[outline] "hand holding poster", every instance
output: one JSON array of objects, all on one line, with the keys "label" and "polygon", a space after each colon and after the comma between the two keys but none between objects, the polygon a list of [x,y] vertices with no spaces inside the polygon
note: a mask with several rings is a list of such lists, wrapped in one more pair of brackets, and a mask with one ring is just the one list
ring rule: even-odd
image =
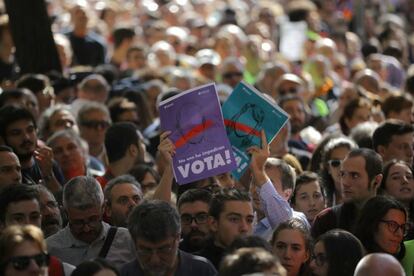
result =
[{"label": "hand holding poster", "polygon": [[173,166],[175,178],[179,184],[184,184],[212,176],[230,171],[236,168],[236,164],[230,143],[227,137],[215,84],[208,84],[183,92],[160,103],[159,109],[160,113],[161,127],[163,131],[171,131],[170,138],[174,144],[176,149],[176,153],[173,158]]},{"label": "hand holding poster", "polygon": [[240,179],[248,167],[250,163],[251,158],[247,152],[248,148],[254,145],[261,147],[261,130],[264,129],[268,143],[270,143],[280,130],[286,123],[288,119],[288,114],[275,103],[264,97],[260,91],[258,91],[253,87],[241,81],[234,90],[223,106],[223,113],[227,134],[233,149],[236,159],[238,169],[233,171],[233,175],[236,179]]}]

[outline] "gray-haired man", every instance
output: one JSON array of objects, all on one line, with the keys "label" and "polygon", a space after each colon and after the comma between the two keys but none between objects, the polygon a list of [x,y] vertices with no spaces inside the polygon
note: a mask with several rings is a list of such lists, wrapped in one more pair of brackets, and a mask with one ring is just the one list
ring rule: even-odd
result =
[{"label": "gray-haired man", "polygon": [[127,220],[128,216],[134,207],[138,205],[142,199],[143,196],[140,184],[136,181],[134,177],[130,175],[121,175],[109,181],[104,190],[105,202],[105,213],[108,218],[111,225],[125,227],[127,224]]},{"label": "gray-haired man", "polygon": [[99,184],[93,177],[87,176],[80,176],[72,179],[65,186],[63,192],[63,206],[67,214],[69,223],[66,227],[47,239],[48,249],[50,254],[58,257],[63,261],[67,262],[76,266],[86,260],[93,259],[98,257],[105,258],[115,265],[119,267],[128,262],[135,259],[135,255],[132,240],[126,228],[115,228],[102,221],[104,197],[102,190]]},{"label": "gray-haired man", "polygon": [[122,268],[121,275],[126,276],[154,275],[161,276],[173,275],[190,276],[194,275],[201,276],[205,276],[216,275],[217,272],[211,263],[203,257],[195,256],[178,249],[181,231],[180,217],[176,209],[168,203],[163,201],[154,200],[145,202],[134,208],[129,217],[128,226],[129,231],[134,241],[137,259],[127,264]]}]

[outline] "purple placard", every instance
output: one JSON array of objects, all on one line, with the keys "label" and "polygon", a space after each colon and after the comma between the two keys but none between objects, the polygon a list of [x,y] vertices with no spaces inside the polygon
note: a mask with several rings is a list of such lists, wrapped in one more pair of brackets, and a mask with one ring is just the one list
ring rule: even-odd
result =
[{"label": "purple placard", "polygon": [[162,131],[168,130],[172,132],[169,137],[176,146],[176,153],[173,159],[174,176],[179,184],[184,184],[234,170],[236,168],[236,164],[232,149],[226,134],[219,100],[216,89],[215,84],[208,84],[181,93],[160,103],[159,109]]}]

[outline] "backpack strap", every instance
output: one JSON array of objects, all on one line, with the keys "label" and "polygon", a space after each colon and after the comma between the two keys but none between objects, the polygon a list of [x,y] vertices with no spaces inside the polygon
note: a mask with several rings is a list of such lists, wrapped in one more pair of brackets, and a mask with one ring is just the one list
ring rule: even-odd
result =
[{"label": "backpack strap", "polygon": [[111,226],[109,230],[108,231],[106,238],[102,247],[98,255],[98,257],[102,258],[106,258],[107,255],[113,241],[116,233],[117,231],[117,227]]}]

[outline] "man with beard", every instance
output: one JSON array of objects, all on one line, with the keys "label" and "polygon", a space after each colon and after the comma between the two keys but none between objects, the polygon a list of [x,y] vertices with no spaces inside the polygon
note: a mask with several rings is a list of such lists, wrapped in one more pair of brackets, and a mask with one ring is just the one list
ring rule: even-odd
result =
[{"label": "man with beard", "polygon": [[41,224],[41,228],[44,234],[45,238],[49,237],[59,231],[62,227],[62,218],[60,208],[59,210],[59,205],[54,196],[45,186],[41,185],[34,185],[39,194],[40,211],[42,216]]},{"label": "man with beard", "polygon": [[135,258],[135,254],[132,241],[127,229],[120,227],[119,228],[113,227],[102,221],[104,197],[102,190],[98,182],[92,176],[78,176],[66,183],[63,192],[63,206],[68,218],[68,225],[46,240],[48,247],[48,252],[64,261],[76,266],[85,260],[97,258],[98,257],[105,258],[110,262],[119,267]]},{"label": "man with beard", "polygon": [[307,168],[312,155],[311,153],[313,150],[314,145],[307,143],[301,136],[301,132],[307,124],[309,115],[307,114],[305,104],[302,98],[296,95],[288,95],[283,97],[279,101],[280,107],[288,113],[290,117],[291,130],[291,134],[288,143],[289,148],[289,152],[297,157],[301,164],[303,168]]},{"label": "man with beard", "polygon": [[9,186],[9,185],[21,183],[22,179],[20,162],[18,158],[11,148],[6,146],[0,145],[0,188]]},{"label": "man with beard", "polygon": [[313,237],[316,238],[322,234],[332,229],[339,228],[352,232],[354,231],[356,222],[360,212],[366,201],[376,196],[377,190],[383,177],[382,170],[383,164],[381,156],[371,149],[362,148],[360,149],[354,149],[350,151],[341,164],[339,175],[342,188],[342,193],[343,203],[332,207],[327,208],[322,211],[315,217],[311,232]]},{"label": "man with beard", "polygon": [[180,197],[177,204],[179,213],[181,218],[182,238],[180,245],[180,249],[187,252],[193,253],[202,249],[205,245],[205,243],[209,235],[208,214],[210,201],[212,196],[209,191],[201,189],[190,189],[183,193]]},{"label": "man with beard", "polygon": [[143,195],[140,184],[136,181],[134,177],[130,175],[121,175],[109,181],[105,188],[104,192],[105,200],[105,215],[109,220],[110,224],[115,226],[122,227],[127,227],[127,220],[128,216],[134,207],[138,205],[142,199]]},{"label": "man with beard", "polygon": [[136,259],[123,267],[121,271],[121,276],[139,276],[148,275],[165,276],[170,275],[193,276],[193,275],[202,276],[216,275],[217,272],[212,265],[204,258],[192,255],[178,249],[181,231],[180,218],[176,209],[168,202],[156,200],[152,200],[143,203],[135,208],[130,215],[128,223],[128,229],[134,241],[136,249]]},{"label": "man with beard", "polygon": [[128,173],[138,161],[144,161],[145,148],[139,136],[135,125],[129,122],[114,123],[107,131],[105,135],[105,146],[109,163],[105,175],[96,178],[103,188],[104,188],[108,182],[115,177]]},{"label": "man with beard", "polygon": [[6,106],[0,109],[0,134],[5,144],[13,149],[13,150],[18,157],[22,168],[23,183],[38,184],[42,184],[49,188],[54,193],[61,191],[61,184],[63,180],[62,174],[53,159],[53,152],[49,147],[43,146],[38,146],[35,120],[32,114],[25,108],[14,106]]}]

